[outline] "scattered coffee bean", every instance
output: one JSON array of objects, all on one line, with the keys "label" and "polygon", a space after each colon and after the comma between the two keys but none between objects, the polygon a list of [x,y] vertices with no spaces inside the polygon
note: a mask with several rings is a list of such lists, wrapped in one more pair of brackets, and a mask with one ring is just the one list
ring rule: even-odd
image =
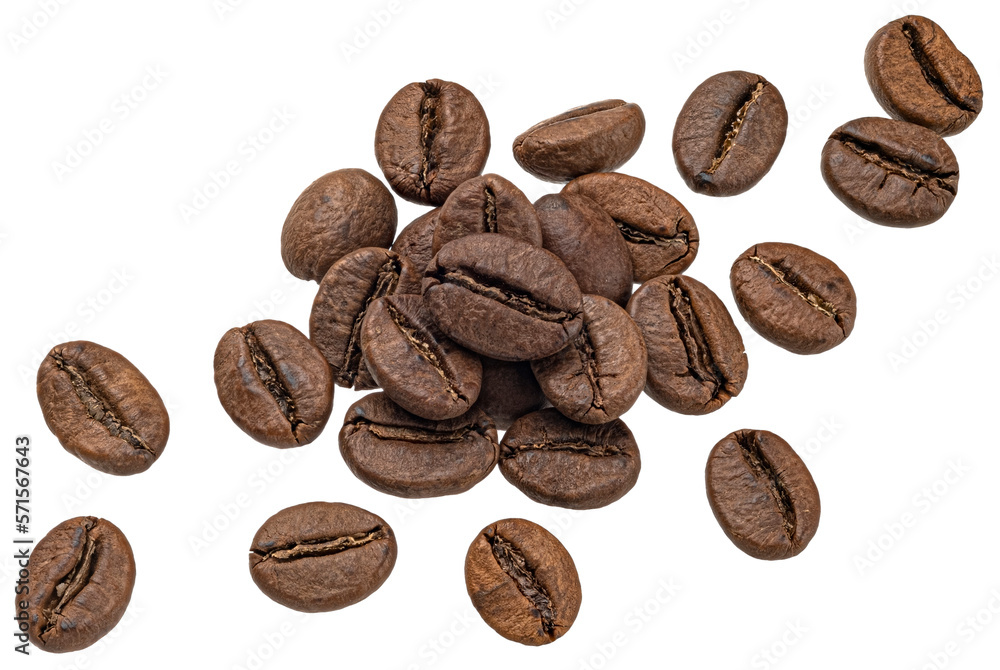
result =
[{"label": "scattered coffee bean", "polygon": [[582,600],[581,587],[575,564],[563,545],[550,533],[539,525],[523,519],[505,519],[485,527],[472,543],[466,556],[465,573],[467,589],[474,606],[487,624],[503,637],[522,644],[536,646],[551,643],[566,633],[578,614]]},{"label": "scattered coffee bean", "polygon": [[820,502],[818,490],[808,469],[788,443],[773,433],[762,430],[741,430],[728,435],[712,449],[706,469],[706,487],[711,508],[723,531],[738,548],[754,558],[769,560],[787,559],[802,552],[816,533],[820,517]]},{"label": "scattered coffee bean", "polygon": [[383,584],[393,569],[397,553],[396,539],[390,526],[381,518],[363,509],[344,503],[311,502],[286,508],[268,519],[257,532],[250,547],[249,564],[252,579],[262,592],[277,603],[298,611],[310,613],[334,611],[364,600]]},{"label": "scattered coffee bean", "polygon": [[434,256],[433,245],[434,236],[441,208],[435,208],[422,215],[406,226],[400,233],[392,245],[391,250],[410,262],[418,273],[422,273]]},{"label": "scattered coffee bean", "polygon": [[775,86],[759,75],[741,71],[732,71],[714,75],[698,86],[685,103],[676,122],[673,137],[673,153],[679,172],[691,189],[702,194],[714,196],[730,196],[745,192],[759,182],[772,167],[784,143],[788,121],[787,112],[782,96]]},{"label": "scattered coffee bean", "polygon": [[483,380],[478,400],[473,409],[480,409],[493,420],[499,430],[507,430],[516,419],[547,406],[548,402],[533,373],[529,362],[514,362],[502,361],[486,357],[480,357],[483,369]]},{"label": "scattered coffee bean", "polygon": [[215,382],[220,402],[237,426],[256,440],[269,446],[284,448],[300,446],[312,442],[322,431],[331,413],[334,388],[331,372],[321,352],[297,329],[281,321],[265,320],[229,330],[221,339],[215,353]]},{"label": "scattered coffee bean", "polygon": [[37,376],[37,396],[47,426],[67,451],[97,470],[114,475],[130,475],[146,471],[164,451],[169,434],[169,418],[161,397],[143,374],[132,363],[116,352],[92,342],[76,341],[55,346],[41,363]]},{"label": "scattered coffee bean", "polygon": [[435,254],[444,244],[469,234],[480,233],[497,233],[525,241],[535,246],[542,246],[542,235],[538,216],[532,204],[519,188],[499,175],[488,174],[466,181],[452,193],[442,207],[440,217],[434,233],[434,248]]}]

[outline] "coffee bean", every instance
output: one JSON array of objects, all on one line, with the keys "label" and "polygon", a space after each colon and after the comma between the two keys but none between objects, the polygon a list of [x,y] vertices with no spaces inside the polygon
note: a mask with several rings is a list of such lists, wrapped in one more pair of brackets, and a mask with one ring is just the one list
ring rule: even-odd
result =
[{"label": "coffee bean", "polygon": [[632,290],[632,265],[628,248],[610,216],[593,201],[585,196],[572,194],[549,194],[534,203],[541,223],[543,246],[561,259],[574,276],[582,292],[603,296],[621,305],[626,305]]},{"label": "coffee bean", "polygon": [[169,433],[169,417],[160,396],[143,374],[132,363],[116,352],[92,342],[76,341],[55,346],[41,363],[37,376],[37,395],[46,424],[66,450],[95,469],[114,475],[130,475],[146,471],[164,451]]},{"label": "coffee bean", "polygon": [[483,380],[479,396],[474,409],[480,409],[491,418],[499,430],[507,430],[516,419],[547,406],[548,402],[537,381],[528,362],[508,362],[480,356],[483,369]]},{"label": "coffee bean", "polygon": [[816,533],[820,517],[820,502],[818,490],[808,469],[788,443],[773,433],[762,430],[741,430],[728,435],[712,449],[706,469],[706,487],[711,508],[723,531],[738,548],[754,558],[766,560],[777,560],[789,558],[802,552]]},{"label": "coffee bean", "polygon": [[485,112],[473,93],[457,84],[432,78],[426,82],[409,84],[398,92],[385,107],[379,119],[375,140],[375,154],[380,167],[393,190],[408,201],[424,204],[441,205],[460,184],[482,173],[490,150],[490,128]]},{"label": "coffee bean", "polygon": [[422,498],[457,494],[468,490],[487,476],[497,463],[499,451],[497,431],[490,418],[475,408],[462,416],[442,421],[430,421],[407,412],[382,393],[372,393],[353,404],[348,411],[339,438],[341,454],[351,471],[362,481],[381,492],[406,498]]},{"label": "coffee bean", "polygon": [[361,331],[365,315],[371,303],[381,297],[400,293],[419,293],[421,276],[411,264],[393,252],[378,248],[362,248],[346,256],[333,265],[322,280],[313,303],[309,324],[310,338],[329,363],[335,383],[340,386],[357,390],[372,389],[378,387],[364,363],[361,342]]},{"label": "coffee bean", "polygon": [[691,215],[681,203],[668,193],[641,179],[618,173],[593,173],[576,178],[564,187],[562,194],[572,193],[587,196],[597,203],[614,221],[630,252],[634,282],[641,283],[661,274],[680,274],[690,266],[697,253],[699,242],[698,230]]},{"label": "coffee bean", "polygon": [[434,234],[434,249],[435,253],[445,244],[466,235],[476,233],[497,233],[525,241],[536,246],[542,246],[542,234],[537,214],[532,204],[519,188],[499,175],[489,174],[471,179],[460,186],[450,195],[441,210],[439,221]]},{"label": "coffee bean", "polygon": [[551,643],[566,633],[578,614],[582,598],[580,581],[574,562],[564,546],[550,533],[539,525],[523,519],[505,519],[492,524],[483,529],[472,543],[466,556],[465,573],[467,589],[474,606],[487,624],[503,637],[522,644],[536,646]]},{"label": "coffee bean", "polygon": [[501,445],[500,470],[507,480],[531,499],[543,504],[579,510],[600,508],[617,501],[633,488],[638,478],[641,464],[638,448],[631,432],[621,420],[616,419],[601,425],[587,425],[570,420],[551,407],[528,415],[517,420],[505,434]]},{"label": "coffee bean", "polygon": [[221,339],[215,353],[215,382],[220,402],[233,421],[246,433],[261,443],[278,448],[296,447],[310,443],[321,433],[331,413],[334,388],[331,372],[321,352],[297,329],[281,321],[265,320],[229,330]]},{"label": "coffee bean", "polygon": [[393,568],[397,553],[396,539],[391,528],[382,518],[363,509],[344,503],[312,502],[289,507],[270,517],[258,530],[250,547],[249,564],[252,579],[262,592],[277,603],[298,611],[309,613],[335,611],[366,599],[385,582]]},{"label": "coffee bean", "polygon": [[873,222],[894,227],[914,227],[934,223],[946,213],[957,193],[959,177],[958,161],[947,143],[932,131],[907,122],[870,117],[852,121],[835,130],[824,147],[822,154],[822,174],[830,190],[854,213]]},{"label": "coffee bean", "polygon": [[671,410],[684,414],[702,415],[715,411],[741,392],[746,379],[748,364],[741,336],[724,304],[708,287],[690,277],[682,275],[665,275],[648,281],[637,290],[628,304],[628,311],[643,333],[648,355],[648,371],[645,391],[657,402]]},{"label": "coffee bean", "polygon": [[503,360],[530,360],[550,355],[561,349],[578,334],[582,325],[582,294],[572,274],[558,257],[546,250],[502,235],[477,234],[463,237],[444,246],[426,270],[423,282],[424,300],[439,328],[454,341],[482,355]]},{"label": "coffee bean", "polygon": [[788,121],[787,112],[782,96],[775,86],[759,75],[741,71],[732,71],[714,75],[698,86],[685,103],[676,122],[673,137],[673,153],[678,170],[691,190],[713,196],[730,196],[745,192],[759,182],[772,167],[784,143]]},{"label": "coffee bean", "polygon": [[450,419],[466,413],[478,398],[482,380],[482,366],[478,356],[454,343],[437,328],[424,306],[422,297],[418,295],[400,295],[382,298],[372,303],[362,326],[362,347],[367,368],[387,395],[409,412],[430,420]]},{"label": "coffee bean", "polygon": [[77,651],[92,645],[112,630],[123,616],[130,601],[136,577],[136,567],[131,547],[123,533],[109,521],[92,517],[77,517],[63,522],[48,532],[32,551],[27,565],[27,593],[17,592],[16,610],[26,609],[28,614],[28,636],[32,644],[46,652],[61,653]]},{"label": "coffee bean", "polygon": [[588,424],[602,424],[616,419],[630,409],[643,391],[647,375],[647,355],[642,333],[627,312],[616,304],[601,296],[583,295],[583,328],[565,349],[549,357],[533,361],[532,369],[545,395],[559,411],[571,419]]},{"label": "coffee bean", "polygon": [[733,264],[730,277],[733,293],[740,312],[753,329],[769,341],[797,354],[812,354],[824,352],[843,342],[852,333],[856,312],[856,296],[850,281],[840,268],[830,260],[806,248],[787,243],[762,243],[749,248]]},{"label": "coffee bean", "polygon": [[537,124],[517,137],[513,146],[514,158],[523,169],[540,179],[552,182],[566,182],[584,174],[615,170],[629,160],[638,150],[645,132],[645,118],[639,105],[618,100],[605,100],[572,109]]},{"label": "coffee bean", "polygon": [[865,71],[870,86],[881,107],[893,118],[924,126],[943,136],[959,134],[974,121],[982,109],[983,99],[982,82],[973,64],[954,44],[942,28],[927,18],[911,15],[891,22],[876,32],[867,46],[865,56]]},{"label": "coffee bean", "polygon": [[417,272],[422,273],[434,256],[433,245],[434,236],[441,208],[435,208],[422,215],[406,226],[398,235],[390,249],[411,263]]},{"label": "coffee bean", "polygon": [[296,200],[284,223],[281,236],[281,252],[286,267],[290,273],[299,278],[319,282],[330,267],[343,256],[361,247],[389,247],[395,234],[397,223],[396,205],[389,190],[375,177],[361,169],[344,169],[327,174],[314,182]]}]

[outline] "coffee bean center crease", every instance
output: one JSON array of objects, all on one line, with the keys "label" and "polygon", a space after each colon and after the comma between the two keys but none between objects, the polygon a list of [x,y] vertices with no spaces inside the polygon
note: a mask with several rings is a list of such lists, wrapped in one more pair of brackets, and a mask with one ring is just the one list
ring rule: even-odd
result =
[{"label": "coffee bean center crease", "polygon": [[519,454],[529,451],[560,451],[578,453],[596,457],[605,457],[626,455],[625,451],[621,446],[610,444],[595,444],[581,441],[571,442],[545,441],[513,445],[509,444],[504,445],[503,459],[515,458]]},{"label": "coffee bean center crease", "polygon": [[531,317],[548,322],[560,323],[571,320],[576,316],[572,313],[560,310],[537,300],[526,294],[502,285],[490,285],[486,280],[475,277],[463,272],[446,272],[437,274],[436,278],[445,283],[450,283],[500,303],[509,308]]},{"label": "coffee bean center crease", "polygon": [[469,399],[460,390],[452,372],[447,369],[447,359],[440,347],[435,341],[423,338],[417,328],[396,308],[391,304],[386,304],[387,310],[393,322],[410,345],[431,365],[440,377],[448,394],[454,399],[464,401]]},{"label": "coffee bean center crease", "polygon": [[[911,23],[904,23],[901,29],[908,41],[911,53],[919,66],[927,83],[948,103],[964,111],[972,113],[978,113],[977,109],[970,105],[948,87],[927,53],[916,26]],[[937,36],[933,34],[928,43],[933,42]]]},{"label": "coffee bean center crease", "polygon": [[425,82],[423,86],[424,95],[420,107],[420,120],[421,135],[420,139],[421,155],[421,161],[419,181],[419,188],[428,196],[434,177],[432,173],[436,167],[433,151],[433,145],[438,131],[437,112],[439,101],[439,89],[429,82]]},{"label": "coffee bean center crease", "polygon": [[785,486],[780,472],[775,469],[762,452],[760,444],[756,436],[748,432],[741,432],[736,434],[742,456],[754,478],[765,483],[783,520],[782,528],[790,543],[795,543],[796,517],[790,495]]},{"label": "coffee bean center crease", "polygon": [[270,356],[258,339],[252,328],[246,327],[241,330],[251,355],[257,375],[275,401],[279,409],[289,424],[293,435],[298,443],[297,429],[303,422],[297,417],[295,400],[280,378]]},{"label": "coffee bean center crease", "polygon": [[[675,236],[655,235],[642,231],[619,219],[614,219],[615,224],[626,241],[635,244],[642,244],[653,245],[666,248],[670,248],[679,246],[686,250],[689,245],[689,238],[687,232],[678,232]],[[681,217],[675,223],[675,227],[679,227],[683,217]]]},{"label": "coffee bean center crease", "polygon": [[486,536],[491,545],[494,557],[501,569],[514,581],[522,595],[532,603],[535,611],[540,618],[543,631],[549,638],[554,638],[556,625],[555,620],[556,615],[549,595],[546,590],[538,580],[523,554],[514,544],[502,537],[497,532]]},{"label": "coffee bean center crease", "polygon": [[835,305],[823,299],[798,276],[787,268],[782,268],[778,265],[769,263],[757,255],[749,257],[782,285],[786,286],[793,292],[808,303],[814,308],[830,318],[834,318],[843,329],[842,319]]},{"label": "coffee bean center crease", "polygon": [[729,129],[712,164],[706,173],[710,175],[714,174],[729,154],[736,141],[738,135],[753,103],[762,95],[767,85],[764,81],[758,81],[755,87],[749,91],[730,124]]},{"label": "coffee bean center crease", "polygon": [[483,225],[483,233],[498,233],[498,210],[495,191],[487,185],[484,190]]},{"label": "coffee bean center crease", "polygon": [[716,365],[700,323],[694,311],[689,297],[679,285],[673,283],[669,286],[670,298],[668,302],[670,311],[677,326],[679,336],[685,348],[687,359],[687,367],[692,376],[700,382],[711,384],[713,399],[718,395],[719,391],[726,383],[726,378]]},{"label": "coffee bean center crease", "polygon": [[878,146],[861,140],[844,133],[838,133],[833,138],[860,157],[885,171],[882,181],[878,186],[878,190],[882,189],[892,173],[914,182],[914,195],[920,187],[927,188],[935,198],[944,198],[936,189],[940,189],[953,195],[957,193],[956,189],[947,179],[956,176],[956,172],[937,172],[924,169],[918,166],[906,163],[892,156],[888,155]]},{"label": "coffee bean center crease", "polygon": [[90,532],[99,522],[87,521],[83,528],[83,536],[84,547],[78,560],[71,571],[58,583],[49,601],[41,610],[47,622],[39,635],[43,637],[46,633],[55,627],[62,611],[90,582],[96,562],[97,544]]},{"label": "coffee bean center crease", "polygon": [[450,431],[442,431],[412,427],[387,425],[358,420],[351,423],[354,432],[366,430],[379,439],[415,443],[433,443],[456,442],[462,441],[474,433],[485,434],[476,426],[466,426]]},{"label": "coffee bean center crease", "polygon": [[289,546],[275,548],[265,552],[254,549],[250,551],[263,557],[257,566],[268,560],[283,561],[289,561],[303,558],[327,556],[362,546],[387,537],[385,528],[379,526],[369,531],[347,535],[299,542]]},{"label": "coffee bean center crease", "polygon": [[401,267],[399,259],[393,259],[386,262],[380,269],[374,282],[353,322],[351,335],[346,348],[344,360],[339,373],[339,380],[349,387],[353,385],[359,373],[363,357],[363,352],[360,344],[362,327],[367,310],[373,301],[392,293],[398,284]]}]

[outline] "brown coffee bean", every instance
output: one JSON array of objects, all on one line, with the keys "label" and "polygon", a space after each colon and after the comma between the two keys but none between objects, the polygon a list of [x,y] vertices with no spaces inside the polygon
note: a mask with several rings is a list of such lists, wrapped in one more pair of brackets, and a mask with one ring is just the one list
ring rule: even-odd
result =
[{"label": "brown coffee bean", "polygon": [[788,119],[783,97],[775,86],[759,75],[741,71],[732,71],[714,75],[698,86],[685,103],[678,117],[673,133],[673,153],[678,170],[691,190],[713,196],[732,196],[746,191],[758,183],[772,167],[784,143]]},{"label": "brown coffee bean", "polygon": [[270,517],[258,530],[250,547],[249,564],[252,579],[262,592],[277,603],[298,611],[310,613],[334,611],[354,604],[368,597],[384,583],[393,569],[397,553],[396,539],[391,528],[382,518],[363,509],[344,503],[312,502],[289,507]]},{"label": "brown coffee bean", "polygon": [[480,409],[493,420],[499,430],[507,430],[516,419],[547,406],[548,402],[533,373],[529,362],[514,362],[502,361],[480,356],[483,368],[483,379],[479,397],[473,409]]},{"label": "brown coffee bean", "polygon": [[559,257],[574,276],[582,292],[603,296],[621,305],[625,305],[631,295],[632,283],[631,257],[628,248],[610,216],[593,201],[585,196],[572,194],[549,194],[534,203],[540,220],[544,247]]},{"label": "brown coffee bean", "polygon": [[787,559],[802,552],[816,533],[820,517],[820,502],[818,490],[806,466],[790,446],[779,436],[765,430],[741,430],[728,435],[712,449],[706,469],[706,487],[711,508],[723,531],[738,548],[754,558],[765,560]]},{"label": "brown coffee bean", "polygon": [[497,233],[525,241],[536,246],[542,246],[542,234],[537,214],[532,204],[519,188],[499,175],[489,174],[471,179],[460,186],[450,195],[441,210],[439,221],[434,234],[434,250],[435,254],[445,244],[466,235],[476,233]]},{"label": "brown coffee bean", "polygon": [[388,189],[375,177],[361,169],[343,169],[328,174],[313,182],[296,200],[284,223],[281,238],[282,258],[289,272],[299,278],[319,282],[330,267],[343,256],[361,247],[389,247],[395,234],[397,223],[396,205]]},{"label": "brown coffee bean", "polygon": [[348,411],[339,438],[341,454],[354,475],[370,486],[384,493],[406,498],[422,498],[457,494],[468,490],[487,476],[496,465],[499,453],[497,430],[491,419],[475,407],[465,415],[442,421],[430,421],[409,413],[393,402],[383,393],[372,393],[356,402]]},{"label": "brown coffee bean", "polygon": [[332,410],[334,386],[330,369],[320,351],[297,329],[281,321],[265,320],[229,330],[221,339],[215,353],[215,382],[219,399],[223,407],[240,429],[261,443],[280,448],[302,446],[315,440],[323,430]]},{"label": "brown coffee bean", "polygon": [[562,192],[583,195],[592,199],[613,219],[630,252],[634,282],[641,283],[661,274],[680,274],[690,266],[698,252],[699,234],[693,218],[683,205],[670,194],[642,179],[618,173],[593,173],[576,178],[564,187]]},{"label": "brown coffee bean", "polygon": [[481,104],[469,90],[455,83],[432,79],[425,82],[412,83],[400,90],[388,103],[380,116],[375,137],[375,154],[380,167],[393,190],[406,200],[422,204],[441,205],[460,184],[482,173],[491,145],[489,123]]},{"label": "brown coffee bean", "polygon": [[959,134],[974,121],[982,109],[983,99],[982,82],[973,64],[954,44],[942,28],[927,18],[911,15],[891,22],[876,32],[867,46],[865,56],[865,71],[870,86],[881,107],[893,118],[924,126],[943,136]]},{"label": "brown coffee bean", "polygon": [[503,360],[530,360],[550,355],[561,349],[578,334],[582,325],[582,294],[572,274],[557,256],[546,250],[502,235],[478,234],[463,237],[444,246],[427,269],[423,283],[423,292],[425,303],[440,329],[454,341],[482,355]]},{"label": "brown coffee bean", "polygon": [[698,415],[713,412],[740,393],[746,380],[748,364],[741,336],[724,304],[709,288],[690,277],[682,275],[665,275],[648,281],[637,290],[628,304],[628,311],[642,331],[647,348],[648,366],[646,393],[663,406],[680,413]]},{"label": "brown coffee bean", "polygon": [[575,620],[580,608],[582,597],[580,581],[574,562],[564,546],[550,533],[539,525],[523,519],[505,519],[485,527],[472,543],[466,556],[465,573],[467,589],[474,606],[487,624],[503,637],[522,644],[536,646],[551,643],[566,633]]},{"label": "brown coffee bean", "polygon": [[575,108],[537,124],[517,137],[513,146],[514,159],[526,171],[540,179],[552,182],[567,182],[584,174],[615,170],[629,160],[638,150],[645,132],[645,118],[639,105],[618,100],[606,100]]},{"label": "brown coffee bean", "polygon": [[169,417],[160,396],[143,374],[125,358],[116,352],[92,342],[76,341],[55,346],[41,363],[37,376],[37,396],[47,426],[67,451],[97,470],[114,475],[130,475],[146,471],[164,451],[169,434]]},{"label": "brown coffee bean", "polygon": [[114,628],[124,614],[130,601],[136,577],[136,567],[131,547],[123,533],[109,521],[92,517],[77,517],[63,522],[48,532],[32,551],[27,566],[27,593],[18,591],[15,598],[15,611],[27,610],[28,638],[37,648],[54,653],[74,652],[91,646]]},{"label": "brown coffee bean", "polygon": [[639,451],[632,434],[623,421],[617,419],[601,425],[586,425],[567,419],[553,407],[527,415],[517,420],[505,434],[501,445],[500,470],[507,480],[531,499],[543,504],[581,510],[599,508],[617,501],[633,488],[638,478],[641,465]]},{"label": "brown coffee bean", "polygon": [[824,352],[843,342],[852,333],[856,312],[856,296],[850,281],[840,268],[830,260],[806,248],[787,243],[762,243],[749,248],[733,264],[730,277],[733,294],[740,312],[753,329],[769,341],[797,354],[812,354]]},{"label": "brown coffee bean", "polygon": [[830,190],[854,213],[873,222],[894,227],[915,227],[933,223],[945,214],[957,194],[959,175],[958,161],[947,143],[932,131],[907,122],[870,117],[852,121],[835,130],[824,147],[822,154],[822,174]]},{"label": "brown coffee bean", "polygon": [[643,391],[647,375],[647,355],[642,333],[627,312],[616,304],[601,296],[583,295],[583,326],[579,334],[561,351],[549,357],[533,361],[532,369],[545,395],[559,411],[571,419],[588,424],[602,424],[616,419],[630,409]]},{"label": "brown coffee bean", "polygon": [[422,273],[433,258],[433,240],[441,208],[435,208],[422,215],[409,224],[401,231],[392,245],[391,250],[411,263],[418,273]]},{"label": "brown coffee bean", "polygon": [[421,276],[408,261],[387,250],[378,248],[362,248],[346,256],[333,265],[322,280],[313,303],[309,324],[310,338],[329,363],[335,383],[340,386],[357,390],[368,390],[378,387],[364,363],[361,345],[361,331],[365,315],[371,303],[381,297],[394,294],[419,293]]},{"label": "brown coffee bean", "polygon": [[409,412],[430,420],[450,419],[466,413],[478,398],[482,381],[482,366],[477,355],[457,345],[440,331],[425,308],[421,295],[399,295],[378,299],[370,306],[362,328],[362,346],[365,362],[375,380],[387,395]]}]

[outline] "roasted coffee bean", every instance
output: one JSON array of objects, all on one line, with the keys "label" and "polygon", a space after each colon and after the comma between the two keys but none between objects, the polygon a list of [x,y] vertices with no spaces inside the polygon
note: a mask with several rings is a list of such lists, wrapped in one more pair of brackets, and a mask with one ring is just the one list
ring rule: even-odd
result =
[{"label": "roasted coffee bean", "polygon": [[564,546],[550,533],[539,525],[523,519],[505,519],[485,527],[472,543],[466,556],[465,573],[467,589],[474,606],[487,624],[503,637],[522,644],[536,646],[551,643],[566,633],[578,614],[582,598],[580,581],[574,562]]},{"label": "roasted coffee bean", "polygon": [[300,446],[312,442],[322,431],[331,413],[334,388],[331,372],[321,352],[297,329],[281,321],[265,320],[229,330],[221,339],[215,353],[215,382],[219,399],[223,407],[238,427],[256,440],[269,446],[284,448]]},{"label": "roasted coffee bean", "polygon": [[421,277],[410,262],[385,249],[375,248],[362,248],[346,256],[332,266],[323,279],[313,303],[309,326],[311,340],[324,355],[332,370],[334,381],[337,385],[358,390],[368,390],[378,387],[364,363],[361,345],[361,331],[365,315],[371,303],[381,297],[394,294],[419,293]]},{"label": "roasted coffee bean", "polygon": [[746,380],[748,365],[742,338],[725,306],[709,288],[690,277],[682,275],[665,275],[648,281],[637,290],[628,304],[628,311],[643,333],[648,355],[648,371],[645,391],[657,402],[677,413],[698,415],[713,412],[740,393]]},{"label": "roasted coffee bean", "polygon": [[638,478],[641,465],[639,451],[631,431],[618,419],[599,425],[587,425],[570,420],[551,407],[528,415],[517,420],[505,434],[501,444],[500,469],[506,479],[533,500],[543,504],[579,510],[600,508],[617,501],[633,488]]},{"label": "roasted coffee bean", "polygon": [[752,557],[765,560],[777,560],[789,558],[802,552],[816,533],[820,517],[820,502],[818,490],[807,467],[787,442],[773,433],[762,430],[741,430],[728,435],[714,447],[709,457],[706,472],[707,493],[712,510],[724,532],[737,547]]},{"label": "roasted coffee bean", "polygon": [[344,503],[312,502],[289,507],[270,517],[258,530],[250,547],[249,564],[252,579],[262,592],[276,602],[297,611],[310,613],[333,611],[349,606],[367,598],[383,584],[393,569],[397,553],[396,539],[391,528],[382,518],[363,509]]},{"label": "roasted coffee bean", "polygon": [[549,357],[533,361],[532,369],[544,393],[556,409],[571,419],[588,424],[602,424],[616,419],[630,409],[643,391],[647,375],[647,355],[642,333],[627,312],[616,304],[601,296],[583,295],[583,326],[580,332],[564,349]]},{"label": "roasted coffee bean", "polygon": [[529,362],[515,362],[501,361],[486,357],[480,357],[483,369],[483,379],[479,397],[473,409],[480,409],[492,419],[499,430],[507,430],[516,419],[547,406],[548,402],[533,373]]},{"label": "roasted coffee bean", "polygon": [[339,438],[340,450],[350,470],[362,481],[381,492],[406,498],[422,498],[457,494],[468,490],[487,476],[497,463],[499,449],[497,431],[491,419],[481,411],[475,408],[463,416],[443,421],[430,421],[409,413],[393,402],[383,393],[372,393],[356,402],[348,411]]},{"label": "roasted coffee bean", "polygon": [[959,168],[957,160],[947,143],[931,130],[902,121],[870,117],[852,121],[835,130],[824,147],[822,154],[822,174],[830,190],[854,213],[873,222],[894,227],[915,227],[934,223],[946,213],[957,193],[959,178]]},{"label": "roasted coffee bean", "polygon": [[281,236],[281,252],[286,267],[290,273],[299,278],[319,282],[330,267],[346,254],[363,247],[389,247],[393,240],[397,224],[397,209],[391,193],[380,181],[366,171],[358,169],[344,169],[327,174],[314,182],[296,200],[285,221]]},{"label": "roasted coffee bean", "polygon": [[856,312],[856,295],[849,279],[840,268],[828,259],[806,248],[787,243],[762,243],[749,248],[733,264],[730,277],[733,293],[740,312],[753,329],[769,341],[797,354],[812,354],[824,352],[843,342],[852,333]]},{"label": "roasted coffee bean", "polygon": [[582,323],[582,294],[572,274],[558,257],[547,250],[502,235],[476,234],[460,238],[444,246],[427,269],[423,282],[424,301],[440,329],[454,341],[482,355],[503,360],[530,360],[547,356],[557,352],[579,333]]},{"label": "roasted coffee bean", "polygon": [[741,71],[732,71],[714,75],[698,86],[685,103],[676,122],[673,137],[673,153],[678,170],[691,190],[713,196],[730,196],[745,192],[759,182],[772,167],[784,143],[788,121],[787,112],[782,96],[776,87],[759,75]]},{"label": "roasted coffee bean", "polygon": [[561,259],[574,276],[582,292],[603,296],[623,306],[628,302],[632,287],[632,265],[628,248],[610,216],[593,201],[585,196],[572,194],[549,194],[534,203],[541,223],[543,246]]},{"label": "roasted coffee bean", "polygon": [[490,151],[490,130],[486,114],[478,100],[469,90],[455,83],[433,79],[426,82],[412,83],[400,90],[385,107],[379,119],[375,140],[375,155],[381,169],[394,191],[408,201],[424,204],[441,205],[460,184],[481,174]]},{"label": "roasted coffee bean", "polygon": [[430,420],[450,419],[466,413],[478,398],[482,381],[482,366],[478,356],[454,343],[438,329],[424,305],[421,295],[400,295],[382,298],[372,303],[362,326],[362,346],[365,362],[375,380],[387,395],[409,412]]},{"label": "roasted coffee bean", "polygon": [[77,517],[63,522],[51,530],[32,551],[27,566],[27,593],[18,592],[15,599],[17,611],[26,610],[28,615],[28,635],[32,644],[46,652],[61,653],[81,650],[92,645],[112,630],[123,616],[130,601],[136,577],[136,567],[131,547],[123,533],[111,522],[93,517]]},{"label": "roasted coffee bean", "polygon": [[924,126],[943,136],[959,134],[974,121],[982,109],[983,99],[982,82],[973,64],[954,44],[942,28],[928,18],[910,15],[887,24],[872,37],[865,52],[865,71],[870,86],[880,105],[891,117]]},{"label": "roasted coffee bean", "polygon": [[562,192],[583,195],[592,199],[613,219],[630,252],[634,282],[641,283],[661,274],[680,274],[690,266],[697,253],[699,242],[698,230],[691,215],[681,203],[668,193],[641,179],[618,173],[593,173],[576,178],[564,187]]},{"label": "roasted coffee bean", "polygon": [[468,234],[481,233],[497,233],[525,241],[536,246],[542,246],[542,234],[537,213],[525,194],[511,182],[496,174],[489,174],[468,180],[457,188],[448,198],[441,210],[439,221],[434,234],[434,252],[438,251],[445,244]]},{"label": "roasted coffee bean", "polygon": [[566,182],[584,174],[615,170],[629,160],[638,150],[645,132],[645,118],[639,105],[618,100],[607,100],[575,108],[539,123],[517,137],[513,146],[514,159],[526,171],[540,179],[552,182]]},{"label": "roasted coffee bean", "polygon": [[441,208],[435,208],[422,215],[409,224],[401,231],[392,245],[391,250],[410,262],[418,273],[422,273],[434,256],[433,245],[434,236]]},{"label": "roasted coffee bean", "polygon": [[169,435],[169,417],[160,396],[143,374],[125,358],[116,352],[91,342],[75,341],[55,346],[41,363],[37,376],[37,394],[46,424],[66,450],[95,469],[113,475],[131,475],[147,470],[163,452]]}]

